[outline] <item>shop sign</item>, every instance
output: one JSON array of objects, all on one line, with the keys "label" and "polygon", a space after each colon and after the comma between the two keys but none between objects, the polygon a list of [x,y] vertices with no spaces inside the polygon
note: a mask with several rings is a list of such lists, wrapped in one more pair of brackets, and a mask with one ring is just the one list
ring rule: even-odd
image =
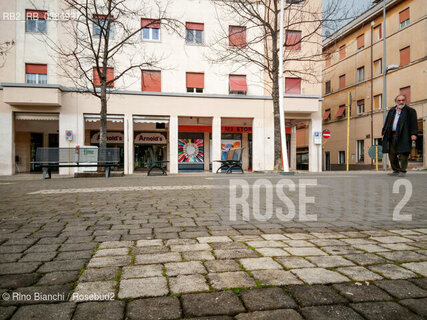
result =
[{"label": "shop sign", "polygon": [[[124,143],[124,137],[123,133],[119,132],[107,132],[107,143],[117,143],[121,144]],[[98,144],[99,142],[99,133],[95,133],[92,137],[91,139],[91,143]]]},{"label": "shop sign", "polygon": [[166,138],[163,134],[156,132],[154,133],[139,133],[135,138],[134,143],[137,144],[167,144]]},{"label": "shop sign", "polygon": [[237,126],[225,126],[223,127],[222,128],[222,132],[231,133],[252,133],[252,127]]}]

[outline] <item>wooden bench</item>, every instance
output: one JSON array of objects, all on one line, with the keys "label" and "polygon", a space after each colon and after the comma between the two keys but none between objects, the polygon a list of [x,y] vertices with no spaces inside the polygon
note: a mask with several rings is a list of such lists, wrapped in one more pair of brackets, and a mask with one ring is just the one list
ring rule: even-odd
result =
[{"label": "wooden bench", "polygon": [[91,148],[37,148],[36,153],[36,159],[31,163],[38,167],[42,168],[43,179],[51,179],[51,172],[52,168],[69,167],[105,167],[105,176],[107,179],[110,175],[110,169],[118,165],[120,161],[120,148],[99,148],[95,147]]},{"label": "wooden bench", "polygon": [[242,156],[244,148],[233,148],[235,149],[231,149],[226,152],[226,159],[224,160],[215,160],[215,162],[219,162],[222,164],[221,165],[216,172],[217,174],[221,170],[226,169],[226,174],[232,173],[233,168],[240,169],[241,173],[245,173],[242,167]]},{"label": "wooden bench", "polygon": [[150,154],[151,161],[151,165],[147,173],[147,176],[151,176],[150,175],[153,169],[158,169],[162,171],[162,175],[167,175],[167,173],[164,169],[164,164],[170,162],[167,160],[157,160],[154,156],[154,154],[152,149],[151,146],[148,150]]}]

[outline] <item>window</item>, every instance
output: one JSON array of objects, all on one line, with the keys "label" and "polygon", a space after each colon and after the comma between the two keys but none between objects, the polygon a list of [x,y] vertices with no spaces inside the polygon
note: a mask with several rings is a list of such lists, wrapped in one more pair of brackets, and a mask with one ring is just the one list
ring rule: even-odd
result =
[{"label": "window", "polygon": [[246,46],[246,27],[238,26],[229,26],[229,46],[233,46],[244,47]]},{"label": "window", "polygon": [[[94,86],[98,87],[101,86],[101,81],[96,67],[94,67],[93,70],[93,82]],[[107,68],[106,81],[109,82],[107,81],[112,81],[114,78],[114,68],[110,67]],[[108,87],[114,87],[114,81],[107,84]],[[102,72],[102,67],[100,67],[100,71]]]},{"label": "window", "polygon": [[362,100],[358,100],[357,103],[357,114],[361,114],[364,113],[365,109],[364,107],[365,107],[364,99],[360,99]]},{"label": "window", "polygon": [[377,75],[382,74],[382,60],[381,58],[374,61],[374,74]]},{"label": "window", "polygon": [[344,105],[340,105],[338,111],[336,115],[337,118],[341,118],[340,117],[344,118],[346,114],[346,106]]},{"label": "window", "polygon": [[286,0],[286,3],[289,4],[300,4],[304,2],[304,0]]},{"label": "window", "polygon": [[189,44],[203,44],[203,38],[204,24],[202,23],[196,23],[186,22],[186,43]]},{"label": "window", "polygon": [[345,164],[345,151],[339,151],[338,158],[338,163],[341,164]]},{"label": "window", "polygon": [[346,55],[346,46],[344,45],[340,47],[339,50],[339,57],[340,59],[344,59]]},{"label": "window", "polygon": [[142,40],[160,41],[160,20],[142,18],[141,20],[142,34]]},{"label": "window", "polygon": [[357,140],[357,161],[359,162],[363,162],[364,160],[364,140]]},{"label": "window", "polygon": [[339,88],[341,89],[345,87],[346,77],[345,75],[341,75],[340,77],[339,75]]},{"label": "window", "polygon": [[410,63],[410,48],[409,46],[400,50],[400,66],[406,65]]},{"label": "window", "polygon": [[26,32],[41,33],[46,33],[47,31],[47,11],[33,10],[26,10]]},{"label": "window", "polygon": [[325,94],[329,94],[331,91],[331,82],[329,79],[327,82],[326,80],[325,87]]},{"label": "window", "polygon": [[410,14],[409,7],[403,10],[404,11],[399,12],[399,16],[400,28],[403,28],[410,24]]},{"label": "window", "polygon": [[323,116],[323,120],[326,121],[330,121],[331,119],[331,109],[329,108],[330,109],[326,109],[324,114]]},{"label": "window", "polygon": [[364,67],[361,67],[357,69],[357,82],[360,82],[364,80]]},{"label": "window", "polygon": [[246,79],[246,75],[229,75],[229,93],[232,94],[238,94],[245,95],[248,91]]},{"label": "window", "polygon": [[161,92],[161,71],[147,70],[142,70],[142,75],[141,79],[142,79],[141,89],[142,91],[155,92]]},{"label": "window", "polygon": [[357,38],[357,49],[361,49],[364,48],[364,34],[360,35]]},{"label": "window", "polygon": [[410,104],[411,100],[411,90],[410,86],[406,86],[408,87],[400,88],[400,94],[406,96],[406,103],[409,104]]},{"label": "window", "polygon": [[327,67],[331,65],[331,54],[327,54],[326,59],[326,67]]},{"label": "window", "polygon": [[187,92],[194,93],[203,93],[204,85],[204,73],[197,73],[187,72],[186,75],[186,84]]},{"label": "window", "polygon": [[26,83],[31,84],[47,84],[47,65],[45,64],[27,64],[25,65],[26,73]]},{"label": "window", "polygon": [[93,32],[94,36],[104,36],[104,33],[105,35],[108,29],[109,31],[109,37],[113,37],[114,35],[114,19],[112,16],[108,17],[105,15],[94,15],[93,20]]},{"label": "window", "polygon": [[380,24],[375,27],[374,28],[373,33],[374,31],[374,40],[378,40],[382,39],[382,25]]},{"label": "window", "polygon": [[375,96],[374,97],[374,109],[382,109],[382,94],[380,94]]},{"label": "window", "polygon": [[297,51],[301,50],[301,31],[298,31],[286,30],[286,34],[285,45],[286,50],[293,50]]},{"label": "window", "polygon": [[376,145],[381,146],[382,144],[382,138],[374,138],[374,145],[373,143],[374,147]]},{"label": "window", "polygon": [[301,94],[301,78],[294,78],[286,77],[285,80],[285,93],[288,94]]}]

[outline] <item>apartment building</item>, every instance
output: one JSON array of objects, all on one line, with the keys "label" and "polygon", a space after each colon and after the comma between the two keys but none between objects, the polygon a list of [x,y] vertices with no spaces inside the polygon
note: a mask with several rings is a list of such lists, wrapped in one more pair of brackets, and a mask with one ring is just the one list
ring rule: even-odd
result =
[{"label": "apartment building", "polygon": [[[169,160],[168,171],[172,174],[187,170],[216,171],[218,164],[214,161],[222,158],[226,149],[244,146],[243,169],[257,171],[274,170],[274,130],[273,103],[265,88],[268,81],[262,69],[254,63],[238,65],[225,61],[220,64],[213,64],[206,58],[209,54],[211,41],[219,31],[230,30],[229,45],[245,45],[246,41],[256,36],[257,30],[240,25],[231,15],[228,20],[218,20],[218,8],[209,0],[170,2],[168,10],[182,25],[184,38],[164,26],[161,21],[154,21],[148,12],[135,23],[141,23],[140,44],[146,52],[155,53],[162,57],[160,65],[127,74],[111,85],[108,101],[107,130],[108,145],[121,148],[124,173],[129,174],[139,170],[146,170],[150,160],[149,148],[158,159]],[[14,0],[0,3],[0,10],[3,15],[0,31],[0,42],[14,41],[14,45],[8,53],[0,70],[0,175],[34,172],[38,169],[31,164],[37,147],[79,147],[99,145],[100,100],[75,86],[73,81],[63,75],[54,51],[44,42],[44,36],[60,42],[64,37],[64,29],[52,16],[61,15],[63,4],[61,0],[47,1]],[[289,156],[291,168],[296,168],[296,123],[307,121],[310,133],[321,130],[321,83],[310,83],[285,74],[285,99]],[[307,154],[311,171],[321,171],[321,156],[318,145],[309,137]],[[123,59],[109,69],[107,79],[122,71],[127,62]],[[303,42],[298,50],[312,50],[312,45]],[[74,169],[61,168],[59,174],[72,174]],[[234,38],[236,28],[243,31],[241,37]],[[139,1],[129,0],[130,5],[138,6]],[[72,140],[67,139],[66,132],[72,132]],[[94,82],[100,81],[94,71]],[[135,56],[138,52],[125,52]],[[96,24],[93,31],[96,35]]]},{"label": "apartment building", "polygon": [[[323,42],[323,52],[325,59],[323,71],[323,128],[331,131],[331,138],[323,145],[324,170],[345,169],[347,146],[347,120],[350,115],[349,162],[350,169],[370,168],[373,163],[367,152],[371,146],[382,142],[381,131],[383,124],[384,111],[382,107],[385,89],[387,110],[395,105],[394,100],[398,94],[406,94],[409,105],[416,109],[418,118],[418,139],[413,147],[410,158],[410,167],[427,167],[426,154],[427,84],[426,72],[427,68],[427,48],[426,44],[427,34],[426,6],[424,0],[386,0],[386,38],[384,37],[383,2],[378,3],[332,35]],[[383,72],[384,66],[383,49],[384,41],[386,41],[387,87],[383,89]],[[350,114],[347,114],[348,96],[349,92],[351,96]]]}]

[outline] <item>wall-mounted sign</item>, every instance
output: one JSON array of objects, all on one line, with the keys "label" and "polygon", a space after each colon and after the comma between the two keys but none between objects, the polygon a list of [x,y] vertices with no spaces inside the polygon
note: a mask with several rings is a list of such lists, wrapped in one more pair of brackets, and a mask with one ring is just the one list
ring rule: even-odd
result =
[{"label": "wall-mounted sign", "polygon": [[135,136],[134,143],[137,144],[167,144],[167,142],[166,137],[162,134],[158,132],[151,133],[143,132],[145,133],[140,133]]},{"label": "wall-mounted sign", "polygon": [[[118,143],[120,144],[124,143],[124,137],[123,133],[119,132],[107,132],[107,143]],[[91,143],[98,144],[99,142],[99,133],[95,133],[91,138]]]},{"label": "wall-mounted sign", "polygon": [[316,132],[318,131],[314,132],[314,144],[322,144],[322,132]]}]

